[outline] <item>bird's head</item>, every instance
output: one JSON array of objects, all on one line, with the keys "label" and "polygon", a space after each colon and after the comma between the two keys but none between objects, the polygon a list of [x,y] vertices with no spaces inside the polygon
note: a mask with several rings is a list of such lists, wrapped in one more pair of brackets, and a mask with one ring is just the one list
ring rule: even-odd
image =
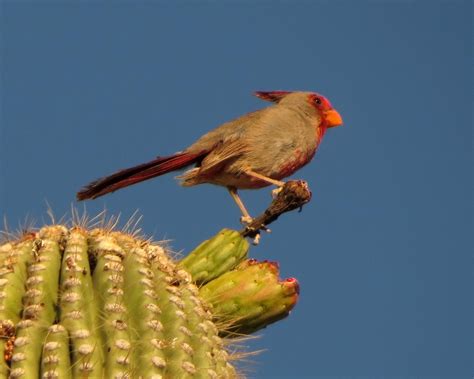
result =
[{"label": "bird's head", "polygon": [[328,128],[342,125],[343,121],[341,116],[332,106],[328,99],[321,95],[313,92],[269,91],[271,92],[257,91],[255,95],[264,100],[284,105],[294,106],[299,108],[303,111],[308,114],[317,116],[320,120],[321,124]]}]

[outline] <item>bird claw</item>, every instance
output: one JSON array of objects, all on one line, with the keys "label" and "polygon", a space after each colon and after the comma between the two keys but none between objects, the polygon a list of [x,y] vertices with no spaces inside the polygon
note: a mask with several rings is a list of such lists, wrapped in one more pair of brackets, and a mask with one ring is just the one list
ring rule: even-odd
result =
[{"label": "bird claw", "polygon": [[[260,231],[259,231],[255,233],[252,243],[255,246],[259,244],[261,237]],[[271,230],[268,228],[264,226],[262,226],[261,229],[267,233],[271,233]]]},{"label": "bird claw", "polygon": [[250,216],[241,216],[240,219],[240,223],[245,226],[250,225],[253,220],[254,219]]},{"label": "bird claw", "polygon": [[275,189],[271,191],[272,198],[275,199],[276,199],[278,195],[282,190],[283,187],[279,187],[275,188]]}]

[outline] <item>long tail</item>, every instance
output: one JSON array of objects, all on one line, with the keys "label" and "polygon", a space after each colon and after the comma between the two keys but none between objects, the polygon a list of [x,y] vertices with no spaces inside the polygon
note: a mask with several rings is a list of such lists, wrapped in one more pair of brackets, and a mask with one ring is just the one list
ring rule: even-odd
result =
[{"label": "long tail", "polygon": [[92,182],[80,190],[76,196],[78,201],[89,199],[94,199],[117,190],[142,181],[165,174],[172,171],[177,170],[197,162],[205,156],[206,152],[196,153],[198,154],[180,153],[166,157],[159,157],[152,161],[119,171],[111,175],[99,179]]}]

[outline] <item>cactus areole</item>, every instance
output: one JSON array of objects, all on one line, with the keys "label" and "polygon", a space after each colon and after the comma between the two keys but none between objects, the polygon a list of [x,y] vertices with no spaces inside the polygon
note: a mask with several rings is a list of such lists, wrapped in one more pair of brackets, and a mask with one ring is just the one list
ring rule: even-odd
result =
[{"label": "cactus areole", "polygon": [[203,243],[181,261],[174,261],[160,244],[137,238],[129,234],[104,228],[90,230],[80,226],[53,225],[0,242],[0,348],[2,352],[0,363],[0,378],[229,378],[242,377],[233,362],[247,354],[230,347],[237,336],[246,335],[288,315],[298,299],[298,282],[294,279],[279,280],[277,264],[246,259],[249,245],[238,231],[224,230]]}]

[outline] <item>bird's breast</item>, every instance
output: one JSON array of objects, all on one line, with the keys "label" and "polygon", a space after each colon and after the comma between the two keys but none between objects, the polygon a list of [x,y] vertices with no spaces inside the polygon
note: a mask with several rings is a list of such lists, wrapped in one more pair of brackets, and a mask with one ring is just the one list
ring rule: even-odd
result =
[{"label": "bird's breast", "polygon": [[276,179],[282,179],[291,175],[311,161],[315,154],[316,148],[309,151],[303,151],[299,149],[295,150],[292,157],[288,160],[284,161],[278,169],[275,175],[274,175]]}]

